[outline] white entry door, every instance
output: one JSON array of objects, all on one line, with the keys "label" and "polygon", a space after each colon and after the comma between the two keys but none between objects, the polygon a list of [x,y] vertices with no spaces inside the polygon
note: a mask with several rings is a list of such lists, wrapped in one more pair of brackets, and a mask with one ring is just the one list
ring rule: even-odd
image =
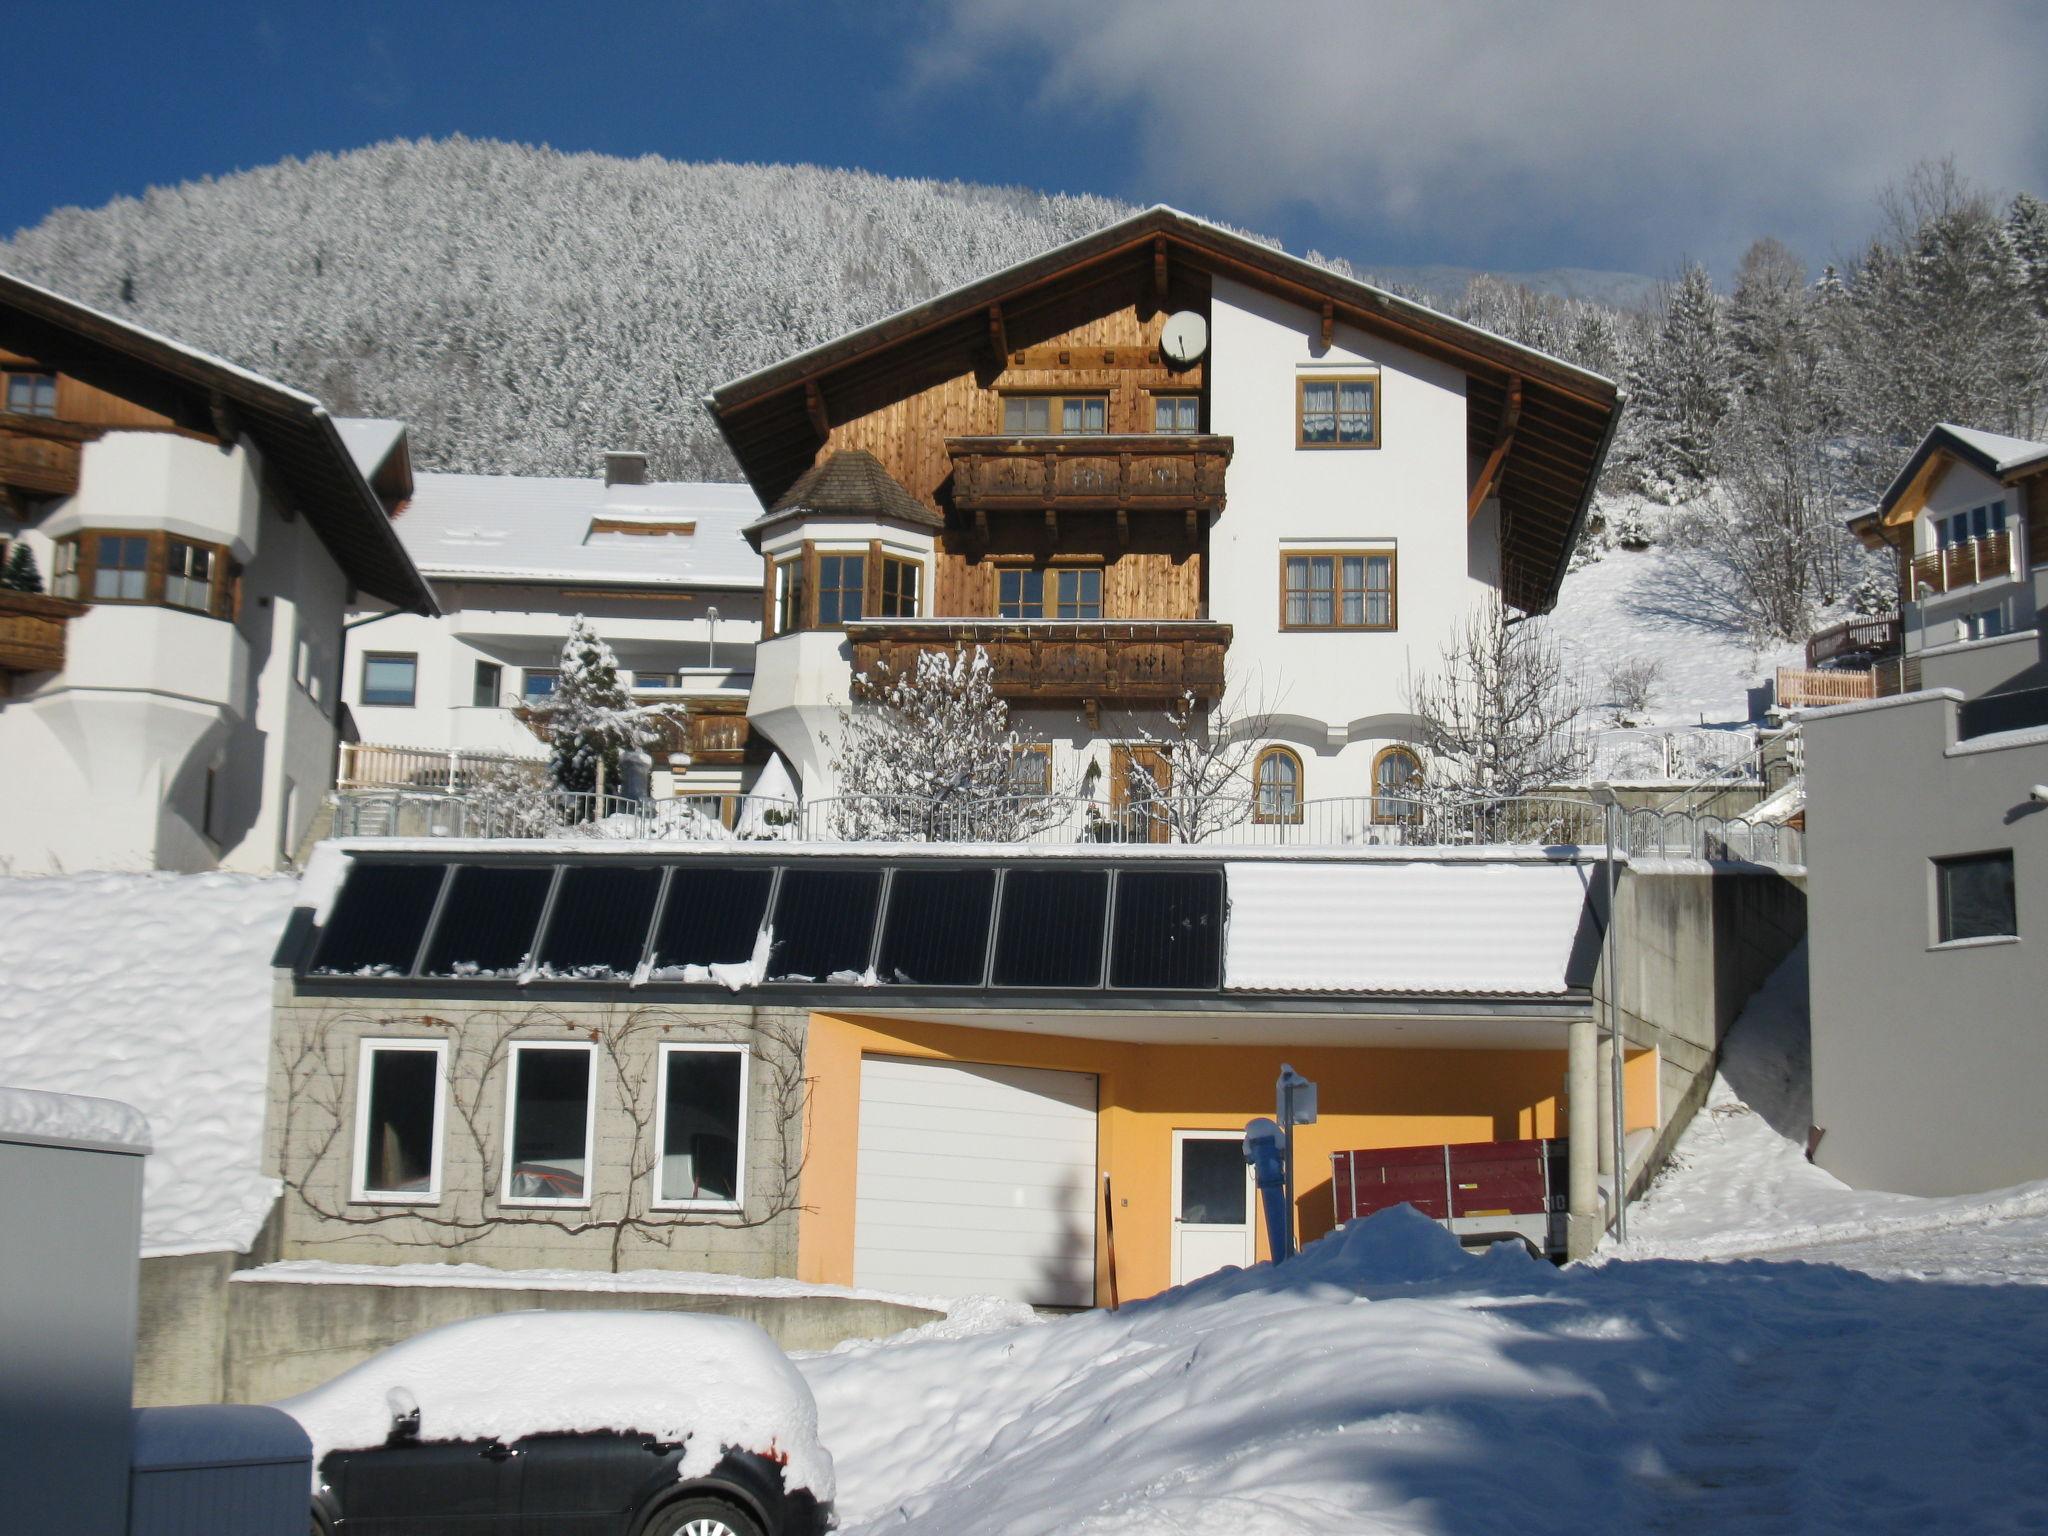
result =
[{"label": "white entry door", "polygon": [[1053,1070],[869,1056],[862,1061],[854,1239],[855,1281],[861,1286],[926,1295],[994,1294],[1038,1305],[1092,1306],[1095,1288],[1097,1081],[1095,1075]]},{"label": "white entry door", "polygon": [[1175,1130],[1174,1139],[1172,1282],[1178,1286],[1230,1265],[1249,1266],[1255,1258],[1255,1205],[1252,1169],[1244,1161],[1242,1132]]}]

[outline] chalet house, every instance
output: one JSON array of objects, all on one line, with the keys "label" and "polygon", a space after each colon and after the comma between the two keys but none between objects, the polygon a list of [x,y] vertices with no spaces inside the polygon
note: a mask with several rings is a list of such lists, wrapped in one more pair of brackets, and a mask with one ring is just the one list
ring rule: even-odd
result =
[{"label": "chalet house", "polygon": [[31,285],[0,274],[0,540],[26,544],[43,576],[44,593],[0,592],[0,866],[18,873],[99,868],[271,870],[295,856],[333,782],[343,613],[357,593],[428,614],[435,605],[335,422],[316,399]]},{"label": "chalet house", "polygon": [[2048,1056],[2041,1024],[2048,977],[2048,625],[2048,445],[1944,425],[1933,428],[1874,509],[1850,524],[1868,542],[1897,552],[1902,630],[1894,653],[1866,671],[1834,674],[1865,685],[1862,697],[1803,712],[1809,852],[1815,1161],[1854,1185],[1933,1195],[1990,1189],[2048,1176],[2048,1132],[2037,1104]]},{"label": "chalet house", "polygon": [[[640,703],[682,703],[688,714],[656,752],[655,794],[730,797],[754,789],[768,755],[766,743],[751,732],[746,712],[760,623],[760,567],[740,532],[762,510],[747,486],[648,481],[644,454],[607,454],[603,477],[587,478],[405,472],[393,523],[402,544],[437,594],[438,617],[365,604],[352,611],[350,658],[341,683],[355,739],[342,750],[342,785],[460,790],[496,758],[532,759],[544,750],[538,737],[571,619],[583,614],[619,655],[622,678]],[[403,427],[394,440],[371,447],[388,456],[403,447]]]},{"label": "chalet house", "polygon": [[1294,817],[1306,801],[1394,795],[1421,769],[1405,687],[1411,673],[1434,669],[1454,625],[1495,595],[1525,614],[1551,608],[1620,409],[1612,382],[1162,206],[716,389],[707,401],[765,513],[751,523],[765,618],[748,715],[797,770],[806,796],[832,792],[827,741],[856,672],[906,665],[921,649],[984,646],[1022,728],[1051,748],[1020,768],[1020,785],[1118,799],[1134,765],[1158,777],[1165,765],[1144,743],[1165,706],[1188,694],[1257,731],[1260,815]]}]

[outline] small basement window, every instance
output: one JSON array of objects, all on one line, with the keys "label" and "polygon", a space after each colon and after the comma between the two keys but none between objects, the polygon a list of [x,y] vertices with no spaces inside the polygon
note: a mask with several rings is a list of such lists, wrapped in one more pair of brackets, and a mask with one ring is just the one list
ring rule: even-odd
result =
[{"label": "small basement window", "polygon": [[899,869],[892,879],[877,974],[887,984],[981,987],[985,972],[996,880],[992,868],[968,869]]},{"label": "small basement window", "polygon": [[588,1202],[594,1126],[595,1048],[592,1044],[514,1041],[509,1048],[505,1171],[501,1199],[509,1205],[580,1205]]},{"label": "small basement window", "polygon": [[564,869],[559,890],[539,954],[539,965],[551,976],[584,979],[630,979],[638,967],[661,887],[662,869],[652,866],[573,865]]},{"label": "small basement window", "polygon": [[659,980],[693,979],[677,975],[683,968],[746,964],[752,959],[766,914],[774,880],[773,868],[707,868],[684,863],[673,868],[652,954],[652,974]]},{"label": "small basement window", "polygon": [[2010,850],[1935,860],[1938,940],[1943,943],[1974,939],[2018,936],[2014,855]]},{"label": "small basement window", "polygon": [[1108,872],[1026,867],[1005,872],[992,977],[993,986],[1029,988],[1094,988],[1101,984],[1104,923],[1108,902]]},{"label": "small basement window", "polygon": [[738,1210],[743,1206],[749,1050],[738,1044],[666,1044],[661,1047],[655,1134],[659,1138],[654,1206],[665,1209],[700,1210]]},{"label": "small basement window", "polygon": [[1221,985],[1223,886],[1220,872],[1123,870],[1118,877],[1112,941],[1110,986],[1151,990],[1209,990]]},{"label": "small basement window", "polygon": [[531,957],[537,929],[556,873],[553,868],[532,866],[458,865],[421,970],[422,975],[469,978],[513,978],[525,969]]},{"label": "small basement window", "polygon": [[362,1040],[356,1085],[357,1117],[352,1199],[433,1204],[440,1198],[440,1148],[444,1110],[445,1040]]},{"label": "small basement window", "polygon": [[310,970],[317,974],[373,976],[410,974],[448,872],[441,863],[394,864],[358,863],[350,870],[322,932]]},{"label": "small basement window", "polygon": [[785,981],[847,980],[863,974],[869,967],[883,876],[878,869],[788,869],[783,876],[773,919],[773,949],[766,979]]}]

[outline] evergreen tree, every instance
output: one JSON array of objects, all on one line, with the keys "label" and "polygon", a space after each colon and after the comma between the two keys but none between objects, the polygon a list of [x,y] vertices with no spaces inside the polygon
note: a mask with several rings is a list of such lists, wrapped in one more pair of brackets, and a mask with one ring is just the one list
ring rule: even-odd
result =
[{"label": "evergreen tree", "polygon": [[1645,490],[1668,501],[1684,499],[1714,478],[1718,468],[1717,440],[1732,403],[1733,356],[1723,319],[1721,302],[1704,267],[1693,263],[1666,297],[1662,322],[1652,346],[1634,374],[1635,407],[1643,419],[1641,479]]},{"label": "evergreen tree", "polygon": [[2020,267],[2021,278],[2037,316],[2048,321],[2048,205],[2023,191],[2014,198],[2009,208],[2006,221],[2008,237]]},{"label": "evergreen tree", "polygon": [[581,615],[575,616],[561,652],[558,684],[548,704],[549,774],[558,790],[588,794],[597,788],[599,764],[603,764],[606,795],[618,793],[620,752],[641,749],[657,736],[643,712],[634,708],[620,680],[616,656]]},{"label": "evergreen tree", "polygon": [[5,563],[4,569],[0,569],[0,589],[29,593],[41,593],[44,589],[42,579],[32,552],[26,542],[17,540],[13,544]]}]

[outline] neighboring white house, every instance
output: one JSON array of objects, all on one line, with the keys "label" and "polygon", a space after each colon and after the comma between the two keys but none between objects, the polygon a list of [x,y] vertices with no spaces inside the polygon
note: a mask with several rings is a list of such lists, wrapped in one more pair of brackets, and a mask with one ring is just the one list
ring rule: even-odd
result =
[{"label": "neighboring white house", "polygon": [[[749,749],[745,710],[760,627],[760,565],[739,531],[761,508],[744,484],[647,483],[644,455],[614,452],[601,479],[409,472],[395,501],[393,527],[436,593],[437,617],[360,606],[350,617],[343,693],[361,749],[347,752],[343,779],[358,760],[363,776],[433,785],[449,771],[429,754],[539,756],[545,748],[528,722],[552,693],[570,620],[582,614],[619,656],[623,678],[642,702],[683,702],[690,711],[689,740],[668,743],[691,757],[678,775],[658,753],[656,793],[729,794],[751,786],[764,749]],[[403,444],[364,432],[365,472],[376,475]],[[384,746],[416,749],[420,755],[371,752]]]},{"label": "neighboring white house", "polygon": [[294,857],[334,779],[342,613],[357,596],[429,613],[434,599],[393,534],[386,511],[318,400],[29,284],[0,275],[0,541],[25,543],[41,572],[45,593],[0,592],[0,866],[17,873],[97,869],[274,869]]},{"label": "neighboring white house", "polygon": [[708,401],[766,513],[750,528],[770,606],[749,712],[815,795],[833,793],[830,735],[855,674],[961,644],[985,646],[1020,724],[1052,747],[1020,777],[1117,801],[1135,768],[1162,777],[1161,712],[1184,694],[1263,724],[1254,774],[1262,819],[1298,819],[1306,802],[1397,793],[1421,767],[1409,678],[1435,670],[1456,627],[1497,596],[1528,614],[1551,607],[1620,407],[1611,382],[1176,212],[1158,208],[719,388]]}]

